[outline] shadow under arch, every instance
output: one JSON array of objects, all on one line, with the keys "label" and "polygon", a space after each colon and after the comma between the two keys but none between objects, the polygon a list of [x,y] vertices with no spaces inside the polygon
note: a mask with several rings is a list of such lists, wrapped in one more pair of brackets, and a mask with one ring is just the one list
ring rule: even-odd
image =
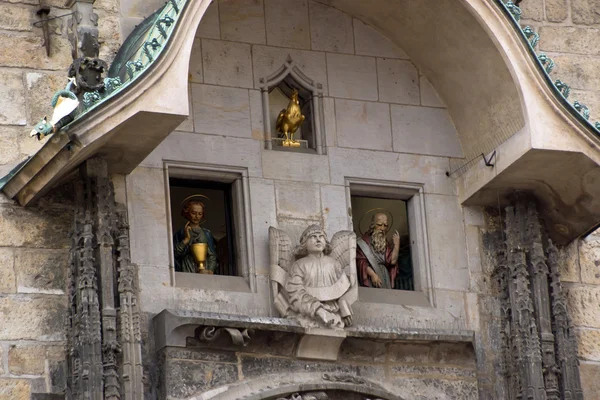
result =
[{"label": "shadow under arch", "polygon": [[347,374],[295,373],[284,375],[267,375],[259,378],[215,388],[203,393],[198,393],[186,400],[275,400],[281,397],[286,397],[296,393],[320,391],[340,391],[360,395],[372,400],[408,400],[382,384],[372,380]]}]

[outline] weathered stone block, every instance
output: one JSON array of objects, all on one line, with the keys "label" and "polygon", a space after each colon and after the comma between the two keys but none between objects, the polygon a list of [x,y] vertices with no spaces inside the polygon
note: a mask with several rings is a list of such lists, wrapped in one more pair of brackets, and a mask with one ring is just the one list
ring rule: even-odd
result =
[{"label": "weathered stone block", "polygon": [[[72,61],[71,54],[71,47],[69,41],[65,38],[56,35],[52,35],[50,57],[47,57],[45,48],[43,45],[43,40],[41,36],[17,36],[5,34],[0,34],[0,65],[8,67],[18,67],[66,71]],[[7,93],[3,89],[2,93]],[[17,98],[23,98],[22,95]]]},{"label": "weathered stone block", "polygon": [[391,110],[394,150],[400,152],[455,157],[462,157],[463,153],[457,132],[451,120],[447,110],[438,108],[392,105]]},{"label": "weathered stone block", "polygon": [[68,265],[68,252],[59,250],[38,250],[16,249],[15,258],[15,263],[17,274],[17,290],[24,293],[39,292],[64,293],[66,289],[66,276]]},{"label": "weathered stone block", "polygon": [[568,16],[568,5],[567,0],[545,0],[545,12],[547,20],[553,22],[561,22],[565,20]]},{"label": "weathered stone block", "polygon": [[273,181],[255,178],[250,178],[250,205],[252,212],[252,221],[254,248],[255,268],[257,274],[265,274],[269,273],[270,257],[268,243],[268,227],[277,225],[277,218],[275,200],[275,191]]},{"label": "weathered stone block", "polygon": [[98,15],[98,40],[100,44],[113,42],[121,43],[120,31],[121,33],[120,24],[120,16],[103,10],[97,10],[96,12]]},{"label": "weathered stone block", "polygon": [[321,203],[319,186],[314,184],[298,182],[278,182],[275,182],[275,193],[277,208],[277,212],[278,216],[307,219],[318,219],[321,215]]},{"label": "weathered stone block", "polygon": [[0,315],[0,340],[63,340],[66,314],[66,296],[45,295],[27,296],[20,295],[0,298],[0,310],[4,310]]},{"label": "weathered stone block", "polygon": [[[189,132],[194,132],[194,123],[193,104],[192,86],[191,83],[188,87],[188,101],[189,113],[187,118],[178,126],[176,130],[180,131]],[[191,64],[190,69],[191,71]]]},{"label": "weathered stone block", "polygon": [[329,94],[333,97],[338,97],[362,100],[378,100],[377,78],[376,63],[375,58],[370,57],[336,54],[331,54],[327,53],[327,65],[329,88]]},{"label": "weathered stone block", "polygon": [[56,75],[34,72],[25,74],[27,87],[26,96],[28,106],[27,109],[27,121],[29,125],[34,125],[38,122],[46,115],[50,121],[52,117],[53,109],[51,105],[51,100],[55,92],[66,87],[67,80],[65,75]]},{"label": "weathered stone block", "polygon": [[[154,152],[142,162],[142,166],[154,168],[162,168],[164,160],[174,160],[192,162],[197,163],[200,159],[203,163],[221,165],[227,157],[227,165],[247,168],[249,177],[262,177],[261,154],[261,142],[244,138],[216,135],[207,135],[179,132],[173,132],[161,143]],[[164,199],[164,191],[160,194]],[[156,265],[155,261],[149,265]],[[195,129],[199,129],[198,123]],[[157,188],[162,191],[163,187]],[[249,126],[244,127],[249,130]],[[156,183],[150,185],[156,186]]]},{"label": "weathered stone block", "polygon": [[310,49],[311,42],[310,37],[308,10],[308,4],[307,0],[265,0],[265,8],[267,44],[273,46],[286,47],[304,49]]},{"label": "weathered stone block", "polygon": [[434,87],[424,75],[420,75],[420,89],[421,105],[431,107],[438,107],[445,108],[446,106]]},{"label": "weathered stone block", "polygon": [[346,188],[343,186],[323,185],[321,188],[321,201],[323,209],[324,228],[330,237],[336,232],[342,230],[351,230],[351,218],[349,212],[346,194]]},{"label": "weathered stone block", "polygon": [[522,11],[522,18],[527,20],[542,21],[544,18],[544,4],[543,0],[532,0],[520,3],[520,7]]},{"label": "weathered stone block", "polygon": [[[541,50],[550,52],[571,53],[590,55],[599,55],[600,51],[597,47],[596,44],[600,30],[593,28],[584,28],[568,26],[544,26],[540,28],[540,41],[539,45]],[[570,84],[570,81],[564,80],[561,75],[561,79]],[[593,88],[587,87],[588,90]]]},{"label": "weathered stone block", "polygon": [[579,241],[579,265],[581,269],[581,279],[583,283],[598,285],[600,285],[600,240],[589,238]]},{"label": "weathered stone block", "polygon": [[426,379],[414,378],[408,378],[398,377],[394,379],[395,385],[401,388],[400,392],[403,398],[411,398],[417,392],[422,399],[450,399],[473,400],[479,399],[478,393],[477,382],[475,379],[469,380],[452,380],[425,378]]},{"label": "weathered stone block", "polygon": [[258,44],[266,44],[264,7],[263,0],[239,0],[234,2],[223,1],[219,3],[220,30],[222,39],[226,40]]},{"label": "weathered stone block", "polygon": [[191,361],[198,361],[216,363],[237,363],[237,356],[234,352],[215,350],[213,346],[207,344],[206,348],[195,348],[188,347],[184,348],[170,347],[165,349],[167,359],[173,359]]},{"label": "weathered stone block", "polygon": [[292,374],[295,372],[312,372],[335,373],[350,374],[356,376],[368,377],[382,380],[385,374],[383,365],[355,365],[336,363],[317,362],[315,361],[307,362],[303,360],[279,357],[258,357],[242,354],[240,356],[241,368],[244,378],[249,379],[255,378],[270,374]]},{"label": "weathered stone block", "polygon": [[345,147],[362,149],[383,150],[389,150],[392,145],[391,131],[388,104],[337,99],[335,100],[337,135],[337,139],[339,147]]},{"label": "weathered stone block", "polygon": [[0,29],[20,31],[31,31],[33,22],[32,18],[33,14],[33,9],[28,7],[24,7],[8,4],[4,4],[2,7],[2,13],[0,13]]},{"label": "weathered stone block", "polygon": [[586,399],[594,399],[600,392],[600,379],[597,378],[600,376],[600,365],[596,363],[590,363],[582,362],[580,365],[580,370],[581,382],[585,400]]},{"label": "weathered stone block", "polygon": [[[118,0],[96,0],[94,4],[94,8],[100,9],[111,12],[116,13],[120,11],[120,1]],[[65,3],[67,2],[64,0],[59,0]]]},{"label": "weathered stone block", "polygon": [[355,47],[356,55],[363,55],[390,58],[409,59],[408,55],[403,50],[393,43],[387,38],[371,27],[363,22],[355,18],[353,20]]},{"label": "weathered stone block", "polygon": [[318,50],[345,53],[354,53],[354,43],[352,22],[352,18],[343,12],[331,7],[313,1],[309,1],[309,7],[311,38],[311,46],[313,50]]},{"label": "weathered stone block", "polygon": [[315,52],[263,46],[253,46],[253,62],[255,86],[258,87],[261,78],[265,78],[271,75],[281,68],[290,56],[298,67],[311,79],[317,84],[323,85],[324,94],[328,89],[326,60],[324,53]]},{"label": "weathered stone block", "polygon": [[587,57],[581,56],[557,55],[559,56],[552,57],[556,64],[554,75],[561,77],[561,80],[570,84],[572,89],[579,89],[586,90],[600,86],[600,77],[596,72],[600,67],[600,58]]},{"label": "weathered stone block", "polygon": [[22,157],[19,146],[20,139],[23,137],[32,140],[27,133],[27,129],[23,127],[5,126],[0,125],[0,165],[18,162]]},{"label": "weathered stone block", "polygon": [[13,400],[30,400],[30,393],[31,393],[29,381],[24,379],[0,378],[0,399]]},{"label": "weathered stone block", "polygon": [[220,39],[220,26],[219,15],[218,2],[214,0],[208,7],[200,22],[196,31],[195,36],[201,38]]},{"label": "weathered stone block", "polygon": [[[446,172],[448,168],[448,162],[447,158],[408,154],[400,154],[389,151],[373,151],[339,148],[328,148],[331,167],[331,183],[339,185],[345,185],[345,177],[359,177],[367,179],[373,179],[419,183],[423,183],[425,192],[451,195],[455,195],[456,186],[447,179]],[[338,126],[338,135],[341,130]]]},{"label": "weathered stone block", "polygon": [[44,373],[45,361],[45,347],[41,345],[12,345],[9,347],[8,358],[8,365],[10,373],[14,375],[41,375]]},{"label": "weathered stone block", "polygon": [[413,364],[456,365],[471,368],[475,368],[475,353],[472,345],[468,343],[448,343],[444,342],[430,343],[395,343],[388,345],[389,353],[388,360],[392,363],[409,363]]},{"label": "weathered stone block", "polygon": [[202,57],[204,76],[204,82],[216,85],[253,88],[253,77],[250,45],[242,43],[228,42],[216,40],[202,39]]},{"label": "weathered stone block", "polygon": [[[26,125],[26,119],[25,93],[21,74],[13,72],[0,72],[0,92],[4,94],[0,99],[0,124],[13,125]],[[2,49],[2,43],[4,38],[0,37],[0,65],[2,65],[3,51],[13,51],[8,49]]]},{"label": "weathered stone block", "polygon": [[594,328],[600,328],[600,314],[598,311],[600,308],[600,287],[588,286],[567,286],[565,289],[568,306],[568,308],[573,324],[577,326],[584,326]]},{"label": "weathered stone block", "polygon": [[420,104],[419,77],[416,67],[409,61],[397,60],[393,59],[377,58],[377,69],[379,96],[379,101],[404,104]]},{"label": "weathered stone block", "polygon": [[193,44],[190,57],[189,68],[189,74],[188,81],[194,83],[203,83],[202,64],[202,45],[201,47],[202,40],[199,38],[195,38]]},{"label": "weathered stone block", "polygon": [[238,380],[238,369],[236,364],[222,363],[197,362],[181,360],[168,360],[164,369],[165,373],[166,389],[169,398],[187,398],[202,391],[232,383]]},{"label": "weathered stone block", "polygon": [[583,360],[594,361],[600,361],[600,330],[596,329],[591,329],[581,328],[576,330],[577,341],[578,345],[578,354],[579,358]]},{"label": "weathered stone block", "polygon": [[196,132],[232,136],[244,137],[251,138],[250,109],[248,90],[244,89],[210,86],[212,85],[202,85],[192,84],[192,101],[194,120],[194,125]]},{"label": "weathered stone block", "polygon": [[0,246],[21,246],[39,248],[67,248],[70,246],[69,237],[69,233],[71,229],[72,215],[69,210],[53,209],[45,209],[42,213],[39,209],[8,206],[0,207]]},{"label": "weathered stone block", "polygon": [[16,280],[14,268],[14,254],[13,249],[7,248],[0,248],[0,293],[16,293]]},{"label": "weathered stone block", "polygon": [[260,141],[264,141],[266,137],[265,133],[264,124],[264,115],[263,110],[262,95],[259,90],[249,90],[250,110],[251,126],[252,130],[251,137],[256,140]]},{"label": "weathered stone block", "polygon": [[129,17],[142,17],[144,18],[149,16],[165,3],[159,0],[145,0],[141,2],[129,0],[121,0],[120,10],[122,15]]},{"label": "weathered stone block", "polygon": [[367,340],[354,338],[346,338],[340,347],[338,360],[341,361],[357,362],[382,363],[386,361],[386,344],[381,342],[375,342],[371,340]]},{"label": "weathered stone block", "polygon": [[559,269],[561,282],[580,282],[579,251],[579,241],[576,240],[563,248],[560,249],[559,256]]},{"label": "weathered stone block", "polygon": [[574,24],[590,25],[594,25],[600,23],[600,0],[571,0],[571,19]]},{"label": "weathered stone block", "polygon": [[469,288],[469,275],[468,262],[466,258],[466,246],[464,228],[459,205],[456,197],[435,195],[426,195],[425,199],[427,220],[429,226],[433,226],[437,228],[428,231],[429,237],[430,260],[433,273],[433,283],[435,288],[465,291]]},{"label": "weathered stone block", "polygon": [[277,151],[265,151],[262,155],[263,174],[264,178],[319,183],[329,183],[329,161],[327,156],[322,156],[310,154],[296,153]]}]

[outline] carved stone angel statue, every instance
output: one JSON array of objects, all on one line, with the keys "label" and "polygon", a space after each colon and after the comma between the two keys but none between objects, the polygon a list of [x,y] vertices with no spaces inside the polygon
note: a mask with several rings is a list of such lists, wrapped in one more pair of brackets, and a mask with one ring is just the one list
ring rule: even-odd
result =
[{"label": "carved stone angel statue", "polygon": [[269,232],[272,288],[274,293],[275,305],[282,317],[296,318],[304,327],[326,327],[340,329],[352,325],[352,312],[351,305],[357,300],[356,254],[356,237],[352,231],[341,231],[336,233],[329,242],[324,231],[318,225],[311,225],[301,234],[300,243],[294,250],[290,237],[283,231],[270,226]]}]

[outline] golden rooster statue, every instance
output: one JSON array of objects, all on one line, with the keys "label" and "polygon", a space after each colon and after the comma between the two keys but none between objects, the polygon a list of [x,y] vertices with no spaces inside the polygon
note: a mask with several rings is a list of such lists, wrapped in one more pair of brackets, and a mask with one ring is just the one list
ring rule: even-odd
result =
[{"label": "golden rooster statue", "polygon": [[286,109],[284,109],[280,112],[276,122],[276,127],[277,131],[286,136],[282,146],[291,147],[300,147],[300,142],[293,139],[293,137],[298,128],[299,128],[305,119],[305,117],[301,112],[300,104],[298,98],[298,91],[294,89],[289,103]]}]

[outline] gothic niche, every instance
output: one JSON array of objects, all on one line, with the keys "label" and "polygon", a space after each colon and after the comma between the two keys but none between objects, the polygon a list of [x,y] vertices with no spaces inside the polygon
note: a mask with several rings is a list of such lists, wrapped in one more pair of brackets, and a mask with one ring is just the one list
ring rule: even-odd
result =
[{"label": "gothic niche", "polygon": [[323,91],[321,83],[316,83],[305,75],[289,55],[286,61],[275,73],[260,79],[260,86],[262,98],[266,150],[287,150],[325,154],[325,148],[323,116]]}]

